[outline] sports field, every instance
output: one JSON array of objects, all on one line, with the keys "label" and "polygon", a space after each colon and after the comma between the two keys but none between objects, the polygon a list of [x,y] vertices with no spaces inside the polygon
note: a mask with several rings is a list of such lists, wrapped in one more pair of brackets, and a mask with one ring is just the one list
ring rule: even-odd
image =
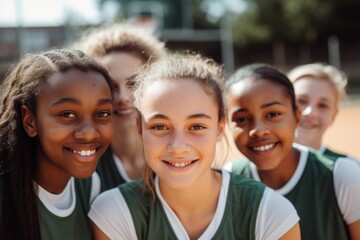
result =
[{"label": "sports field", "polygon": [[325,144],[326,144],[334,150],[348,154],[355,157],[360,160],[360,96],[352,97],[350,100],[343,103],[333,125],[329,128],[325,134],[324,139]]}]

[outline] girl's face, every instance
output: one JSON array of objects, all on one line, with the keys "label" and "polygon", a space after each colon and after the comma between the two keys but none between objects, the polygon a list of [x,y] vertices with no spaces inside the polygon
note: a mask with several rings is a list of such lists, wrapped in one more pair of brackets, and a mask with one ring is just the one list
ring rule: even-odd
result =
[{"label": "girl's face", "polygon": [[298,107],[301,112],[301,116],[296,135],[296,142],[319,149],[322,137],[327,128],[332,124],[337,113],[337,98],[336,91],[332,85],[328,81],[324,80],[306,77],[298,80],[293,84],[294,86]]},{"label": "girl's face", "polygon": [[205,180],[211,173],[210,167],[214,159],[215,154],[216,142],[220,140],[223,134],[224,120],[219,121],[218,114],[218,107],[213,97],[205,92],[202,86],[194,80],[190,79],[171,79],[167,80],[161,79],[151,84],[144,90],[140,107],[142,118],[141,128],[145,155],[148,164],[159,177],[161,186],[165,184],[173,188],[181,188],[190,186]]},{"label": "girl's face", "polygon": [[265,79],[258,80],[246,79],[231,86],[228,92],[228,117],[234,140],[239,150],[256,165],[259,170],[271,170],[276,168],[285,159],[290,158],[294,139],[294,135],[298,120],[296,115],[293,111],[290,98],[286,93],[283,87]]},{"label": "girl's face", "polygon": [[128,89],[127,84],[130,78],[131,78],[137,74],[139,70],[144,64],[143,60],[134,54],[123,52],[113,52],[103,57],[100,61],[106,67],[112,80],[114,94],[113,92],[114,112],[114,121],[115,131],[122,130],[126,130],[130,127],[136,127],[136,120],[137,112],[133,104],[134,100],[132,93]]},{"label": "girl's face", "polygon": [[33,137],[37,136],[39,141],[37,152],[38,165],[41,173],[51,174],[55,177],[58,176],[82,178],[88,177],[94,172],[98,160],[108,146],[112,136],[112,100],[111,91],[106,81],[103,76],[96,72],[83,72],[75,69],[64,73],[57,73],[50,78],[48,85],[43,87],[37,100],[37,111],[35,116],[29,111],[23,110],[23,119],[24,127],[29,136]]}]

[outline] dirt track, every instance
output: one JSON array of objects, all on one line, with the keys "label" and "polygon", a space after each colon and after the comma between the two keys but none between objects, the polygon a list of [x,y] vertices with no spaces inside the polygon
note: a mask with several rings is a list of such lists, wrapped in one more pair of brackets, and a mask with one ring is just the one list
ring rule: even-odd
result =
[{"label": "dirt track", "polygon": [[346,104],[342,106],[334,123],[328,130],[325,134],[324,139],[325,144],[326,144],[334,150],[348,154],[360,160],[360,101],[357,101],[350,104]]}]

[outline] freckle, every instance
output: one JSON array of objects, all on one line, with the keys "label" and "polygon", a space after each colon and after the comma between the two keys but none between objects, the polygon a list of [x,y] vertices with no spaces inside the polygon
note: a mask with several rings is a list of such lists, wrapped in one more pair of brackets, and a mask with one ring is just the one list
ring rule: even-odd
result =
[{"label": "freckle", "polygon": [[93,84],[93,87],[96,87],[96,84]]}]

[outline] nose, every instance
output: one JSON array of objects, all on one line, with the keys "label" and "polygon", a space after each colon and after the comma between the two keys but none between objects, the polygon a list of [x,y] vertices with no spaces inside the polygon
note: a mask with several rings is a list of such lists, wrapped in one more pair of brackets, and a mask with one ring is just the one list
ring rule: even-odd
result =
[{"label": "nose", "polygon": [[91,119],[84,119],[77,129],[75,130],[74,135],[75,139],[82,141],[91,141],[101,136],[98,130]]},{"label": "nose", "polygon": [[270,132],[267,126],[262,121],[258,120],[254,122],[254,124],[249,133],[249,136],[252,137],[259,138],[269,134]]},{"label": "nose", "polygon": [[304,116],[312,116],[316,115],[316,108],[313,106],[309,104],[307,105],[306,105],[303,109],[301,113]]},{"label": "nose", "polygon": [[180,157],[185,154],[189,152],[191,148],[186,139],[186,138],[183,133],[174,133],[171,137],[171,139],[168,145],[167,146],[167,150],[168,152],[173,154],[176,156]]},{"label": "nose", "polygon": [[120,102],[121,103],[127,103],[131,101],[132,95],[132,94],[126,85],[122,83],[119,87],[118,91],[114,95],[115,100]]}]

